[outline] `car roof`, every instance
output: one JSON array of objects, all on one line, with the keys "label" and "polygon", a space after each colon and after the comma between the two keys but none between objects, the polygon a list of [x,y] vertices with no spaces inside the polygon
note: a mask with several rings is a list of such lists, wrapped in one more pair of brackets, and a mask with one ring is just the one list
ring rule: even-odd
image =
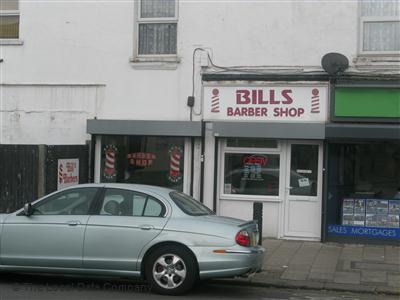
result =
[{"label": "car roof", "polygon": [[140,192],[151,192],[163,195],[168,194],[175,190],[167,188],[158,186],[140,184],[122,183],[88,183],[86,184],[80,184],[69,187],[65,189],[81,188],[90,187],[101,187],[110,188],[131,189]]}]

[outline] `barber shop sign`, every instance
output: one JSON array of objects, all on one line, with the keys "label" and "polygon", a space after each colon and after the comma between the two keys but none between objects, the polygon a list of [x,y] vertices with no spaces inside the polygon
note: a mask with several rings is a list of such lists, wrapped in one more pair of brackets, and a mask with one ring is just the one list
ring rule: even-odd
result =
[{"label": "barber shop sign", "polygon": [[204,111],[205,119],[210,120],[235,120],[258,121],[274,121],[297,122],[323,122],[327,120],[327,111],[328,87],[325,85],[318,85],[296,86],[263,86],[259,85],[245,86],[204,86]]}]

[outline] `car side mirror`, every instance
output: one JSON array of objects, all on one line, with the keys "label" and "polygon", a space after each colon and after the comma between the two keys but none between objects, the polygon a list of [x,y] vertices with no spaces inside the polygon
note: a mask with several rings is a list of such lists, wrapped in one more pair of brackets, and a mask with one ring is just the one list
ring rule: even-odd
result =
[{"label": "car side mirror", "polygon": [[25,203],[24,208],[23,210],[25,215],[28,216],[32,215],[33,211],[31,203]]}]

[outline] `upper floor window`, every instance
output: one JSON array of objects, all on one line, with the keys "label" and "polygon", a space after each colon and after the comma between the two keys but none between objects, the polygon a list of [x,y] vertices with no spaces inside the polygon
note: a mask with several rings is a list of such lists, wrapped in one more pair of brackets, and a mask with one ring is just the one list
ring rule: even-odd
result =
[{"label": "upper floor window", "polygon": [[137,56],[176,56],[177,52],[177,33],[178,9],[177,0],[140,0],[139,2],[137,22]]},{"label": "upper floor window", "polygon": [[361,22],[360,26],[361,30],[360,45],[361,54],[400,54],[400,0],[361,0],[360,9],[361,7]]},{"label": "upper floor window", "polygon": [[18,0],[0,0],[0,39],[19,39],[19,18],[20,20],[19,11],[19,7]]}]

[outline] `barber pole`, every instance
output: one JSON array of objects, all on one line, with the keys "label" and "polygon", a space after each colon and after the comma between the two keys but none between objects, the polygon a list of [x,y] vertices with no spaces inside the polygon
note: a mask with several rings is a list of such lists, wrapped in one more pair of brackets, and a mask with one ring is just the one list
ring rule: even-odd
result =
[{"label": "barber pole", "polygon": [[60,164],[59,166],[58,175],[58,179],[60,185],[63,181],[63,175],[64,171],[63,168],[63,164]]},{"label": "barber pole", "polygon": [[116,176],[116,172],[115,165],[117,149],[114,145],[106,145],[104,149],[105,157],[105,163],[104,172],[103,174],[106,179],[111,180],[115,178]]},{"label": "barber pole", "polygon": [[170,171],[168,175],[168,179],[172,182],[176,183],[178,182],[182,179],[182,175],[180,171],[180,163],[183,151],[180,147],[173,146],[169,151],[170,155]]},{"label": "barber pole", "polygon": [[320,103],[319,90],[316,88],[312,90],[311,105],[311,113],[320,113]]},{"label": "barber pole", "polygon": [[219,104],[220,100],[219,95],[219,89],[216,88],[212,90],[212,94],[213,94],[211,98],[212,102],[211,107],[211,111],[212,113],[216,113],[220,112],[220,108]]}]

